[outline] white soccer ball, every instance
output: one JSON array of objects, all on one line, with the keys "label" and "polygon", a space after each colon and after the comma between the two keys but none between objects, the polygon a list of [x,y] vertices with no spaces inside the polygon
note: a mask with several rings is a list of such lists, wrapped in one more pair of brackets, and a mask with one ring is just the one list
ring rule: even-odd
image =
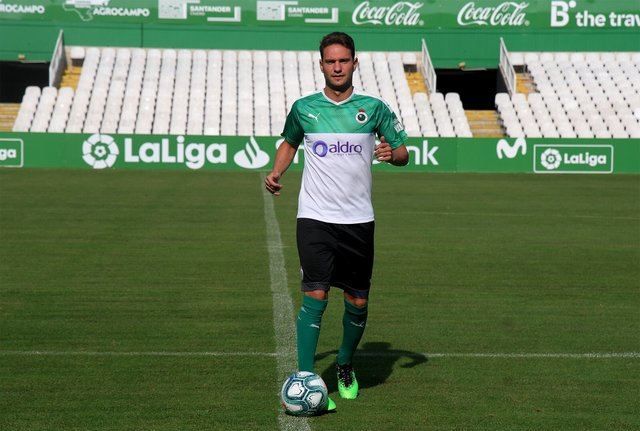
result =
[{"label": "white soccer ball", "polygon": [[328,399],[328,393],[326,384],[319,375],[306,371],[302,371],[290,375],[285,381],[282,387],[281,394],[281,402],[284,408],[287,413],[296,416],[311,416],[316,415],[326,410]]}]

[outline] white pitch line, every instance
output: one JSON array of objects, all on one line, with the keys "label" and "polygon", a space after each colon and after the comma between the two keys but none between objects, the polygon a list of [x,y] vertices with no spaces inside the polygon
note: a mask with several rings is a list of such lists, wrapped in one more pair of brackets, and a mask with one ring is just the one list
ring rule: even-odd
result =
[{"label": "white pitch line", "polygon": [[0,356],[100,356],[123,357],[140,357],[144,356],[157,357],[245,357],[249,356],[262,357],[276,357],[276,353],[266,352],[221,352],[207,351],[197,352],[175,351],[76,351],[55,351],[39,350],[31,351],[9,350],[4,351],[0,350]]},{"label": "white pitch line", "polygon": [[[619,220],[639,221],[640,217],[626,216],[614,216],[600,215],[578,214],[539,214],[531,213],[527,214],[523,213],[510,213],[506,212],[498,213],[468,212],[416,210],[403,210],[403,214],[415,214],[440,216],[489,217],[519,217],[530,218],[534,217],[541,218],[558,218],[569,219],[573,218],[580,219],[596,219]],[[379,210],[375,211],[382,214],[385,210]],[[386,210],[388,212],[392,212],[395,210]]]},{"label": "white pitch line", "polygon": [[552,359],[623,359],[627,358],[636,359],[640,359],[640,352],[601,352],[579,353],[543,353],[539,352],[517,353],[504,353],[496,352],[492,353],[468,352],[458,352],[442,353],[434,352],[414,353],[386,352],[382,351],[378,352],[370,352],[364,351],[355,353],[357,356],[372,357],[398,357],[402,356],[407,357],[444,358],[482,358],[499,359],[503,358],[514,359],[520,358],[527,359],[545,358]]},{"label": "white pitch line", "polygon": [[[601,352],[579,353],[554,353],[532,352],[526,353],[492,352],[431,352],[415,353],[409,352],[379,351],[358,351],[355,356],[368,357],[423,357],[428,359],[433,358],[475,358],[498,359],[504,358],[509,359],[534,359],[538,358],[547,359],[640,359],[640,352]],[[204,351],[200,352],[164,351],[71,351],[25,350],[0,350],[0,356],[99,356],[122,357],[140,357],[144,356],[155,357],[253,357],[278,358],[278,354],[270,352],[253,352],[249,351],[223,352]],[[285,374],[291,371],[287,370]]]},{"label": "white pitch line", "polygon": [[[289,292],[280,231],[273,204],[274,197],[264,189],[263,184],[265,175],[261,174],[261,185],[264,203],[264,216],[265,220],[270,272],[273,307],[273,318],[276,346],[277,370],[277,385],[282,384],[286,376],[297,369],[296,331],[295,326],[293,301]],[[281,411],[278,417],[280,429],[284,431],[310,431],[310,425],[306,418],[295,418],[288,416]]]}]

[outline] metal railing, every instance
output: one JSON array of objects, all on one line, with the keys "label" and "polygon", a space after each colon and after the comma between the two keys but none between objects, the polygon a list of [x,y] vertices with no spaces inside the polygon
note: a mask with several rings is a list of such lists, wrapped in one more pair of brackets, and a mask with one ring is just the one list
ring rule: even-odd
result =
[{"label": "metal railing", "polygon": [[500,46],[499,67],[510,95],[513,95],[516,91],[516,73],[514,68],[509,57],[509,54],[505,44],[503,38],[500,38]]},{"label": "metal railing", "polygon": [[66,69],[66,59],[64,47],[64,34],[63,30],[60,30],[55,47],[53,53],[49,69],[49,86],[57,86],[60,82],[65,69]]},{"label": "metal railing", "polygon": [[436,74],[427,46],[425,39],[422,39],[422,61],[420,64],[421,72],[425,79],[425,83],[430,94],[436,93]]}]

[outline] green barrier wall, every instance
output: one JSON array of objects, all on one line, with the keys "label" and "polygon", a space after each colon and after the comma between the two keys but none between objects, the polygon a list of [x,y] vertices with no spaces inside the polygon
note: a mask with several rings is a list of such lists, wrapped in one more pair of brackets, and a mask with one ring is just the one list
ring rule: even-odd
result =
[{"label": "green barrier wall", "polygon": [[[199,170],[269,170],[280,138],[275,137],[169,136],[54,134],[28,134],[2,133],[0,137],[0,167],[9,168],[142,169]],[[558,173],[605,174],[618,173],[640,173],[640,140],[514,139],[410,138],[407,144],[410,154],[410,163],[402,171],[431,172],[476,172],[553,174]],[[305,152],[300,149],[291,169],[301,170]],[[398,170],[387,164],[375,164],[374,170]]]},{"label": "green barrier wall", "polygon": [[14,59],[19,52],[35,59],[49,59],[28,40],[63,28],[68,44],[91,45],[241,49],[314,49],[320,37],[330,31],[343,30],[353,34],[361,50],[419,50],[421,38],[426,38],[436,67],[455,67],[459,61],[466,61],[468,65],[496,67],[499,37],[504,37],[510,50],[590,51],[597,50],[620,51],[640,51],[640,2],[636,0],[536,0],[507,2],[500,0],[432,0],[412,1],[378,0],[293,0],[286,1],[232,0],[0,0],[0,57]]}]

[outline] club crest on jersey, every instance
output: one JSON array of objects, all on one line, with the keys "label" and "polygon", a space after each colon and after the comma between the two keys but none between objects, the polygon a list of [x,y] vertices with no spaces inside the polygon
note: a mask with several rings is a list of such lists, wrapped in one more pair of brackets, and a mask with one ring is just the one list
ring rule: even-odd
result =
[{"label": "club crest on jersey", "polygon": [[359,124],[363,124],[367,122],[368,120],[368,116],[365,111],[364,109],[359,109],[359,110],[356,114],[355,118],[356,120]]}]

